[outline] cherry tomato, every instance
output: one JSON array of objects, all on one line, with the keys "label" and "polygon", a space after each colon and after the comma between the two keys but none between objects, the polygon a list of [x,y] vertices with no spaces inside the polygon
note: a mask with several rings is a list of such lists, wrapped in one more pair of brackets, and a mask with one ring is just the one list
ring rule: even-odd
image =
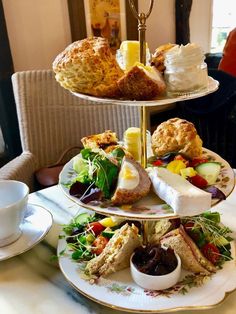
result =
[{"label": "cherry tomato", "polygon": [[197,158],[198,157],[194,158],[189,162],[189,166],[194,168],[195,167],[199,164],[204,163],[209,161],[208,159],[199,157]]},{"label": "cherry tomato", "polygon": [[208,243],[204,245],[201,250],[204,256],[215,265],[219,261],[220,257],[220,252],[218,248],[213,244],[212,243]]},{"label": "cherry tomato", "polygon": [[199,188],[203,188],[207,187],[208,183],[207,180],[204,179],[204,178],[197,174],[198,175],[193,176],[188,178],[189,182],[193,184],[195,186]]},{"label": "cherry tomato", "polygon": [[97,221],[98,222],[94,222],[88,223],[87,228],[89,231],[93,232],[95,236],[99,235],[105,228],[101,223]]},{"label": "cherry tomato", "polygon": [[105,237],[101,235],[99,235],[94,241],[92,244],[93,247],[92,252],[93,253],[97,255],[100,255],[107,244],[109,240]]},{"label": "cherry tomato", "polygon": [[153,166],[162,166],[163,165],[163,161],[159,159],[153,162]]}]

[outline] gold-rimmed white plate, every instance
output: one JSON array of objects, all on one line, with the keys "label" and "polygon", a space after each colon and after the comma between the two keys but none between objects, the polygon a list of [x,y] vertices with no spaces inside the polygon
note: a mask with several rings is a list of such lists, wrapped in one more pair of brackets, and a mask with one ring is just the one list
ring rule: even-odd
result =
[{"label": "gold-rimmed white plate", "polygon": [[158,98],[152,100],[144,101],[121,99],[100,98],[98,97],[88,95],[80,93],[77,93],[73,92],[73,95],[80,98],[88,101],[92,101],[102,105],[107,104],[121,105],[132,106],[146,106],[144,107],[153,106],[161,106],[177,102],[182,101],[188,100],[205,96],[216,91],[217,90],[219,86],[219,82],[218,81],[213,79],[212,77],[208,76],[208,85],[204,88],[200,90],[187,93],[183,93],[178,96],[171,96],[167,94],[159,96]]},{"label": "gold-rimmed white plate", "polygon": [[[112,206],[105,207],[104,204],[95,205],[82,203],[79,199],[69,194],[69,190],[66,184],[71,181],[77,175],[73,169],[73,159],[71,159],[64,167],[61,172],[59,178],[59,185],[62,190],[65,194],[69,198],[80,206],[99,213],[110,216],[116,216],[123,217],[127,219],[146,220],[155,220],[165,218],[174,218],[175,215],[172,209],[168,206],[159,198],[152,192],[147,196],[143,198],[138,202],[129,206]],[[205,148],[203,155],[215,161],[220,162],[222,166],[220,174],[215,185],[217,187],[227,196],[232,192],[235,183],[233,170],[227,162],[217,154]],[[212,206],[216,205],[220,201],[217,199],[212,199]]]},{"label": "gold-rimmed white plate", "polygon": [[43,207],[38,205],[32,204],[28,204],[26,212],[22,223],[20,226],[21,232],[21,236],[14,242],[6,246],[0,248],[0,261],[2,261],[18,255],[23,253],[29,250],[41,241],[42,241],[49,231],[52,225],[53,220],[50,212]]},{"label": "gold-rimmed white plate", "polygon": [[[61,271],[72,286],[86,297],[98,303],[118,310],[136,313],[162,313],[168,311],[203,309],[211,308],[219,304],[225,299],[228,294],[236,289],[235,245],[232,241],[232,255],[234,259],[225,263],[221,269],[211,276],[195,275],[182,271],[180,282],[173,287],[169,289],[161,291],[146,290],[136,285],[132,279],[129,268],[115,273],[106,278],[102,278],[93,282],[86,281],[82,276],[82,265],[72,260],[70,251],[66,250],[64,254],[58,258]],[[63,251],[66,247],[65,239],[60,238],[58,245],[58,254]]]}]

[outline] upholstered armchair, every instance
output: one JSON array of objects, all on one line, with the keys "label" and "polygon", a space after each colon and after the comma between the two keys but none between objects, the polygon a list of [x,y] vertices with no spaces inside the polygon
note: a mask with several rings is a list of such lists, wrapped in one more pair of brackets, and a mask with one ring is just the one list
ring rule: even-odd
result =
[{"label": "upholstered armchair", "polygon": [[[81,146],[81,138],[86,135],[103,132],[105,130],[110,129],[116,132],[119,138],[121,138],[125,129],[131,126],[139,126],[139,111],[138,107],[132,106],[100,105],[95,102],[80,99],[64,89],[57,83],[51,70],[42,70],[38,71],[26,71],[13,74],[12,79],[14,94],[17,110],[22,147],[23,151],[21,155],[12,160],[0,169],[0,179],[12,179],[22,181],[29,185],[32,192],[35,188],[34,174],[37,169],[55,163],[61,154],[67,149],[71,147]],[[67,159],[72,158],[68,154]]]}]

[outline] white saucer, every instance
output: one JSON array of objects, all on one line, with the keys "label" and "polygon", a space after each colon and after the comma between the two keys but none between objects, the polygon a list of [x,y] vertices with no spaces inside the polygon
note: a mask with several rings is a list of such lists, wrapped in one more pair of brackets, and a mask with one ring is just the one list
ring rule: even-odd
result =
[{"label": "white saucer", "polygon": [[10,258],[25,252],[30,249],[42,240],[46,236],[50,229],[53,221],[52,216],[50,212],[44,208],[38,205],[32,204],[28,204],[28,205],[23,222],[20,227],[22,232],[20,237],[14,242],[6,246],[0,248],[0,261]]}]

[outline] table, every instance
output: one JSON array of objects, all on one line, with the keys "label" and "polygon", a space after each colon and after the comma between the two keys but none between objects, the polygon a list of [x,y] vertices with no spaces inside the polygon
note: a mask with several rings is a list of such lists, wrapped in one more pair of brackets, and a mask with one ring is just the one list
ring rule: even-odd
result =
[{"label": "table", "polygon": [[[126,313],[102,306],[88,299],[75,290],[65,279],[53,257],[56,253],[57,241],[61,229],[61,225],[68,222],[78,211],[78,206],[66,197],[58,186],[55,186],[30,194],[29,202],[40,205],[48,209],[52,213],[54,222],[50,231],[44,240],[29,251],[16,257],[0,262],[0,314],[46,314],[50,313],[63,314],[67,313],[92,314],[111,314]],[[226,200],[215,206],[215,210],[222,214],[222,222],[233,230],[233,236],[236,240],[236,187],[233,192]],[[188,311],[188,314],[234,314],[236,307],[236,290],[226,298],[223,303],[212,309]],[[187,313],[184,311],[179,311],[179,313]]]}]

